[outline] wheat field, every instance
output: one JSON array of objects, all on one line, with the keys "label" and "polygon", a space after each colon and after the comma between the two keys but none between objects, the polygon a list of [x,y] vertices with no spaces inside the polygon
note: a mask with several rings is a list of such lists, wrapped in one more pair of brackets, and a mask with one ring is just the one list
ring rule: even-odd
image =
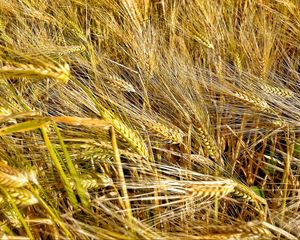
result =
[{"label": "wheat field", "polygon": [[206,240],[300,239],[300,2],[296,0],[0,0],[0,240],[66,239],[141,240]]}]

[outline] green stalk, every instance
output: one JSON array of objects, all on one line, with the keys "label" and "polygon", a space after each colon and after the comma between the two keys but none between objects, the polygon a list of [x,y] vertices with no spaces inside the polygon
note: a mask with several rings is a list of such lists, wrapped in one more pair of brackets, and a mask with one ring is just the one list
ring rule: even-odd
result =
[{"label": "green stalk", "polygon": [[28,225],[25,220],[23,216],[9,194],[8,194],[6,190],[0,186],[0,189],[3,194],[4,194],[8,201],[12,206],[16,213],[18,217],[18,219],[22,224],[25,229],[26,232],[30,240],[34,240],[34,238]]},{"label": "green stalk", "polygon": [[[68,237],[71,237],[72,235],[70,232],[63,223],[59,216],[59,215],[55,209],[54,208],[50,208],[47,204],[40,196],[37,190],[35,189],[30,185],[30,189],[31,191],[38,200],[39,204],[43,207],[50,216],[55,224],[57,224],[64,232]],[[73,239],[72,237],[71,239]]]},{"label": "green stalk", "polygon": [[67,177],[59,160],[51,143],[47,133],[45,127],[42,127],[41,130],[45,143],[52,159],[55,167],[63,183],[69,199],[73,206],[76,208],[78,207],[78,202],[74,192]]},{"label": "green stalk", "polygon": [[90,204],[86,196],[86,192],[82,185],[80,181],[80,177],[79,177],[74,165],[72,161],[70,156],[63,139],[59,129],[57,126],[58,125],[54,122],[53,124],[60,143],[62,149],[64,154],[68,169],[72,177],[75,181],[76,189],[80,199],[84,207],[89,208],[90,206]]}]

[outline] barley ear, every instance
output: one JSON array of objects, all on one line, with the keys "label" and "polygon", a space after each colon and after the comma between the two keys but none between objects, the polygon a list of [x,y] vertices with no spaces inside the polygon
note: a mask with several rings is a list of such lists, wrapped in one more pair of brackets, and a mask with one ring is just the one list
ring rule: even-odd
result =
[{"label": "barley ear", "polygon": [[210,49],[213,49],[214,51],[214,47],[212,43],[205,37],[202,34],[198,33],[195,35],[193,35],[193,39],[197,41],[197,42]]}]

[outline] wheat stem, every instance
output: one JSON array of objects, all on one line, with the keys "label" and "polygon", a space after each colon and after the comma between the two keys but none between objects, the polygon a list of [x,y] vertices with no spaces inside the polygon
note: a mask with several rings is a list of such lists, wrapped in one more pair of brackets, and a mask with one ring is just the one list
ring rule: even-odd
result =
[{"label": "wheat stem", "polygon": [[54,128],[58,137],[59,141],[65,157],[68,169],[72,177],[75,181],[76,189],[80,199],[84,207],[89,208],[90,206],[88,199],[87,199],[85,191],[80,181],[80,179],[73,163],[70,156],[63,139],[61,135],[60,131],[56,124],[57,123],[53,123]]},{"label": "wheat stem", "polygon": [[73,191],[71,186],[61,164],[51,143],[46,130],[43,126],[41,129],[41,130],[45,143],[52,159],[55,167],[63,183],[67,193],[70,201],[74,207],[78,207],[78,204],[74,191]]},{"label": "wheat stem", "polygon": [[31,231],[22,214],[16,205],[16,204],[10,195],[4,188],[0,186],[0,191],[4,194],[8,201],[11,205],[17,216],[19,220],[25,229],[26,232],[28,236],[31,240],[35,240],[34,239],[33,235]]},{"label": "wheat stem", "polygon": [[120,182],[122,187],[122,193],[123,195],[126,208],[126,210],[128,217],[128,219],[131,223],[133,220],[133,216],[131,206],[129,199],[129,196],[127,190],[125,178],[124,174],[121,160],[117,143],[115,132],[113,126],[111,129],[112,145],[114,153],[114,157],[117,167],[119,179]]}]

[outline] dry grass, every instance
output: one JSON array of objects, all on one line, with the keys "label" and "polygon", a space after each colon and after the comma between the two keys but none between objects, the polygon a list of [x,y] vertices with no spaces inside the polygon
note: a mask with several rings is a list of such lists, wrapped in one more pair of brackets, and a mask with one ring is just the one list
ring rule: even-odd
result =
[{"label": "dry grass", "polygon": [[74,0],[0,0],[0,239],[7,239],[171,239],[300,239],[299,197],[300,155],[299,115],[300,28],[299,1],[205,0],[182,1],[178,0],[144,1]]}]

